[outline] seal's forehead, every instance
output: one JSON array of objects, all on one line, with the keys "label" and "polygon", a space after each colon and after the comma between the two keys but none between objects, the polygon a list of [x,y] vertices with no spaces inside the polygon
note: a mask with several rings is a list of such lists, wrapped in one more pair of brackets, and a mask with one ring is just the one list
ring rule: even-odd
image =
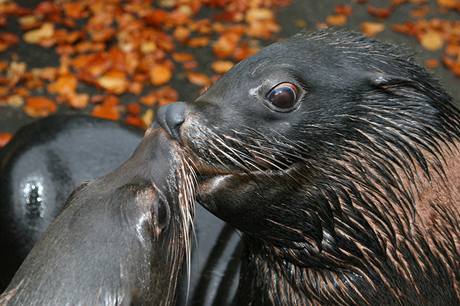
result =
[{"label": "seal's forehead", "polygon": [[270,67],[277,66],[280,64],[286,65],[298,63],[301,57],[305,62],[306,58],[302,55],[301,49],[293,49],[290,43],[284,42],[279,42],[270,45],[264,48],[255,55],[241,62],[236,72],[240,70],[245,70],[247,75],[252,78],[260,74],[262,70],[270,69]]},{"label": "seal's forehead", "polygon": [[255,75],[258,70],[263,66],[273,66],[277,64],[292,65],[294,68],[304,66],[327,65],[331,63],[336,63],[345,57],[339,55],[343,50],[339,47],[342,45],[330,37],[311,37],[307,35],[296,35],[272,44],[262,49],[255,55],[246,60],[243,65],[250,75]]}]

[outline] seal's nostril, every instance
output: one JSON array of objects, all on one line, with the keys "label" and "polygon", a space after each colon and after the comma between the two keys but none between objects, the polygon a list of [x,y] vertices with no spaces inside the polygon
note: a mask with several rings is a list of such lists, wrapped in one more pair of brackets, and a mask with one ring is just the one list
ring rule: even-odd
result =
[{"label": "seal's nostril", "polygon": [[185,120],[185,112],[186,108],[184,102],[177,102],[162,107],[158,110],[157,115],[157,120],[158,124],[164,128],[172,137],[179,141],[180,139],[180,127]]}]

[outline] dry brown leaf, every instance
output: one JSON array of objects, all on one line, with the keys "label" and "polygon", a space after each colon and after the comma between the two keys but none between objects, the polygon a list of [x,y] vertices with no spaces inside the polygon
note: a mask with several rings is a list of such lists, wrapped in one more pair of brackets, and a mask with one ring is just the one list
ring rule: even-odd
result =
[{"label": "dry brown leaf", "polygon": [[143,83],[135,81],[132,81],[129,85],[128,91],[133,94],[136,95],[138,95],[142,93],[143,87]]},{"label": "dry brown leaf", "polygon": [[128,82],[126,74],[122,71],[116,70],[111,70],[106,73],[102,76],[97,79],[97,84],[103,88],[104,89],[111,93],[120,94],[124,93],[127,90],[128,86]]},{"label": "dry brown leaf", "polygon": [[381,32],[384,31],[385,27],[385,24],[381,23],[373,22],[362,22],[361,25],[361,31],[366,35],[371,37],[376,35]]},{"label": "dry brown leaf", "polygon": [[24,108],[24,112],[31,117],[44,117],[56,112],[57,108],[56,104],[51,100],[45,97],[37,96],[35,97],[28,97],[26,100],[26,104]]},{"label": "dry brown leaf", "polygon": [[209,86],[211,83],[211,81],[209,77],[202,73],[190,71],[190,72],[187,73],[187,77],[189,81],[193,84],[200,86]]},{"label": "dry brown leaf", "polygon": [[126,105],[126,110],[128,114],[135,115],[139,115],[141,111],[141,108],[139,104],[134,102],[135,103],[130,103]]},{"label": "dry brown leaf", "polygon": [[252,8],[247,11],[245,17],[246,21],[250,23],[256,21],[264,21],[274,19],[274,16],[273,11],[267,8]]},{"label": "dry brown leaf", "polygon": [[8,105],[14,108],[19,108],[23,106],[24,102],[24,97],[18,94],[13,94],[15,95],[8,96],[6,101]]},{"label": "dry brown leaf", "polygon": [[160,106],[163,105],[173,102],[178,101],[178,94],[176,90],[170,86],[165,86],[155,91],[155,93],[158,99],[158,103]]},{"label": "dry brown leaf", "polygon": [[194,37],[196,38],[192,38],[187,41],[187,45],[193,48],[196,48],[208,46],[210,41],[209,37]]},{"label": "dry brown leaf", "polygon": [[132,126],[143,129],[147,128],[143,120],[137,116],[132,115],[128,115],[125,120],[125,123]]},{"label": "dry brown leaf", "polygon": [[48,92],[60,95],[68,95],[74,93],[77,87],[77,80],[75,76],[70,74],[65,74],[67,75],[62,75],[54,82],[49,84],[47,88]]},{"label": "dry brown leaf", "polygon": [[178,62],[185,62],[192,61],[194,60],[194,56],[190,53],[182,52],[174,52],[172,56],[175,61]]},{"label": "dry brown leaf", "polygon": [[172,72],[170,68],[167,65],[163,64],[156,64],[150,71],[150,80],[153,85],[161,85],[167,83],[172,77]]},{"label": "dry brown leaf", "polygon": [[229,32],[222,35],[221,35],[217,41],[212,46],[214,54],[218,57],[223,58],[230,56],[233,54],[240,40],[241,36],[241,34],[233,32]]},{"label": "dry brown leaf", "polygon": [[280,31],[280,27],[276,21],[271,19],[267,20],[259,21],[256,21],[249,23],[249,27],[248,27],[246,32],[248,36],[253,37],[265,39],[270,39],[274,33],[278,32]]},{"label": "dry brown leaf", "polygon": [[153,92],[150,92],[148,95],[141,97],[140,102],[145,105],[148,106],[153,106],[156,102],[157,104],[158,99],[157,95]]},{"label": "dry brown leaf", "polygon": [[383,19],[387,18],[392,14],[393,10],[391,7],[385,8],[380,8],[369,5],[367,10],[369,14],[375,17],[381,18]]},{"label": "dry brown leaf", "polygon": [[66,98],[69,105],[73,108],[78,109],[82,109],[86,108],[89,103],[89,95],[87,94],[78,94],[75,93],[68,95]]},{"label": "dry brown leaf", "polygon": [[35,44],[45,39],[49,39],[53,37],[55,31],[54,30],[54,24],[48,22],[43,24],[40,28],[25,33],[23,37],[24,41],[31,44]]},{"label": "dry brown leaf", "polygon": [[9,48],[10,47],[17,44],[19,40],[17,36],[13,33],[6,32],[2,32],[1,34],[0,32],[0,52],[2,52]]},{"label": "dry brown leaf", "polygon": [[152,109],[149,109],[143,114],[142,119],[142,120],[145,126],[147,126],[147,127],[151,125],[153,121],[154,115],[154,113]]},{"label": "dry brown leaf", "polygon": [[178,27],[174,30],[173,34],[174,38],[180,42],[185,42],[190,36],[190,30],[185,27]]},{"label": "dry brown leaf", "polygon": [[105,119],[112,120],[119,120],[120,116],[120,111],[118,106],[119,102],[117,98],[114,96],[109,96],[105,98],[104,99],[102,103],[103,104],[97,105],[95,106],[91,113],[92,116]]},{"label": "dry brown leaf", "polygon": [[216,61],[212,63],[211,68],[217,73],[218,73],[222,74],[227,72],[228,71],[233,67],[234,63],[230,61]]},{"label": "dry brown leaf", "polygon": [[326,21],[327,24],[331,26],[342,26],[346,24],[347,22],[347,16],[343,15],[329,15],[331,16],[327,16]]},{"label": "dry brown leaf", "polygon": [[435,31],[429,30],[428,32],[421,34],[420,38],[420,42],[423,47],[427,50],[431,51],[435,51],[443,47],[444,42],[442,37],[439,33]]},{"label": "dry brown leaf", "polygon": [[13,135],[11,133],[3,132],[1,133],[0,134],[0,148],[1,148],[7,145],[10,140],[12,139]]},{"label": "dry brown leaf", "polygon": [[347,5],[343,4],[340,4],[335,6],[335,13],[339,15],[343,15],[350,16],[352,15],[352,6],[348,4]]}]

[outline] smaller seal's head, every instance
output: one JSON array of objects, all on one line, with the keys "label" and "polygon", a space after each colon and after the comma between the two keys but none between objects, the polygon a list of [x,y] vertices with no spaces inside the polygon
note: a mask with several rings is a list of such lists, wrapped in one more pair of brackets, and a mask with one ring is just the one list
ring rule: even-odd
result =
[{"label": "smaller seal's head", "polygon": [[16,273],[5,294],[0,297],[0,305],[92,305],[174,305],[177,286],[184,260],[190,268],[191,236],[194,202],[194,172],[176,141],[170,139],[164,130],[150,128],[131,158],[111,173],[82,185],[71,194],[63,210],[48,228],[44,235],[36,244]]}]

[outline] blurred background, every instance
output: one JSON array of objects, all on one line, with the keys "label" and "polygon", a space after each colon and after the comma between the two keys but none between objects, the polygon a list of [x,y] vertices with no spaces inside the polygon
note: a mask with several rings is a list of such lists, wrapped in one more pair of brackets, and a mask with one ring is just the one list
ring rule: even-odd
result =
[{"label": "blurred background", "polygon": [[16,1],[0,0],[0,147],[5,145],[18,128],[35,119],[57,113],[87,113],[95,116],[124,122],[142,129],[151,124],[158,106],[177,100],[191,101],[236,63],[253,54],[266,45],[294,34],[303,29],[310,31],[331,26],[359,31],[368,36],[407,47],[414,53],[418,63],[431,70],[454,99],[455,103],[460,107],[460,0],[302,0],[182,0],[134,1],[101,0],[79,1]]}]

